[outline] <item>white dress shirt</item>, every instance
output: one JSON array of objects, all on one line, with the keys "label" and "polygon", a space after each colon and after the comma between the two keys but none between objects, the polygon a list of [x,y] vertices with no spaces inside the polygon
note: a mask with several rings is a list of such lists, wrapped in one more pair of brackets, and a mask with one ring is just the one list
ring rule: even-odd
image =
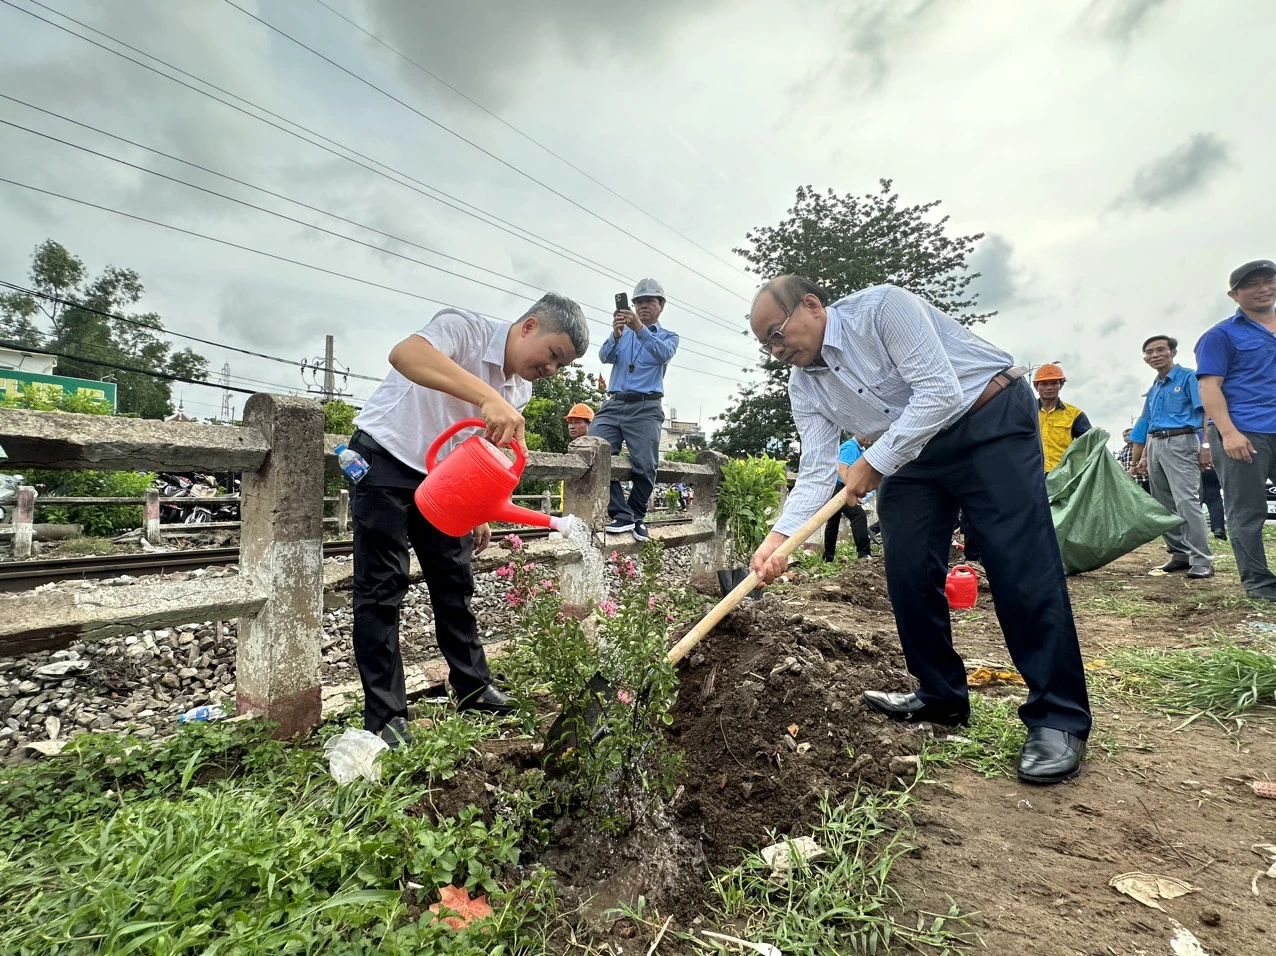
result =
[{"label": "white dress shirt", "polygon": [[[426,388],[407,379],[396,370],[392,370],[355,418],[354,425],[368,434],[399,461],[424,474],[426,453],[431,443],[446,429],[462,419],[483,417],[478,407],[441,391]],[[504,355],[510,324],[493,320],[472,312],[456,309],[446,309],[437,313],[424,328],[415,333],[462,367],[490,385],[508,402],[521,411],[532,397],[532,383],[516,375],[507,376],[504,370]],[[440,450],[440,458],[475,431],[467,430],[461,432]]]},{"label": "white dress shirt", "polygon": [[829,500],[834,486],[841,433],[846,432],[876,438],[863,457],[880,473],[889,476],[917,457],[930,439],[959,418],[972,406],[995,373],[1014,365],[1012,356],[986,342],[921,298],[895,286],[881,285],[850,295],[829,306],[822,350],[823,367],[792,368],[788,389],[802,448],[798,479],[773,530],[790,536]]}]

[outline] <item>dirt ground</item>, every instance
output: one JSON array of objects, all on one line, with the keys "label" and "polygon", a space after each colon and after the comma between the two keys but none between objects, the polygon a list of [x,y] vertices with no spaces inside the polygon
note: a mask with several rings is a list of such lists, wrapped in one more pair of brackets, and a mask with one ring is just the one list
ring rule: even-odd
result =
[{"label": "dirt ground", "polygon": [[[969,915],[971,952],[1052,956],[1137,956],[1168,953],[1177,923],[1193,932],[1211,956],[1266,956],[1276,951],[1276,881],[1256,877],[1266,866],[1252,845],[1276,842],[1276,801],[1259,799],[1247,783],[1276,778],[1276,712],[1254,713],[1225,729],[1205,718],[1187,724],[1114,692],[1112,682],[1098,675],[1091,682],[1096,726],[1085,768],[1077,780],[1045,789],[1019,784],[1010,760],[1003,775],[988,778],[960,764],[930,771],[913,814],[912,850],[892,872],[908,922],[958,906]],[[610,908],[643,895],[654,913],[672,914],[683,928],[708,910],[707,878],[778,837],[809,834],[823,793],[844,799],[858,787],[893,788],[915,776],[909,759],[945,728],[901,726],[869,711],[859,698],[864,688],[909,689],[879,562],[864,562],[830,578],[798,582],[738,608],[692,653],[682,673],[671,738],[687,757],[683,788],[652,827],[620,843],[560,820],[543,862],[557,871],[565,900],[594,922]],[[1269,636],[1276,613],[1243,601],[1229,555],[1212,581],[1147,576],[1165,553],[1152,544],[1104,569],[1069,579],[1086,662],[1103,662],[1116,648],[1197,647],[1203,634],[1222,631],[1241,643]],[[1010,668],[986,588],[975,609],[954,616],[955,641],[971,669],[982,664]],[[1196,890],[1153,910],[1111,889],[1110,879],[1133,870],[1187,880]],[[513,753],[489,753],[473,777],[460,775],[447,806],[485,801],[481,779],[502,765],[534,767],[537,757],[520,744]],[[620,921],[621,935],[643,941],[645,929]],[[1022,695],[1022,687],[971,691],[992,696]],[[667,940],[660,953],[681,952]]]}]

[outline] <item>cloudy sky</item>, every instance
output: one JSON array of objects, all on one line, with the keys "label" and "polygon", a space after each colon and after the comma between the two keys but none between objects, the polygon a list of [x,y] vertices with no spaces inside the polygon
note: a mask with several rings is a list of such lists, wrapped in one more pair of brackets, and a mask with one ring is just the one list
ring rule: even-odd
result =
[{"label": "cloudy sky", "polygon": [[[672,296],[664,321],[684,338],[665,390],[680,419],[708,418],[722,410],[753,362],[754,348],[739,332],[754,283],[732,251],[749,228],[781,220],[799,183],[860,193],[889,176],[906,202],[941,200],[956,232],[987,234],[975,253],[983,305],[1000,311],[980,332],[1027,364],[1060,360],[1070,380],[1063,394],[1115,433],[1132,420],[1151,375],[1138,356],[1143,337],[1164,331],[1182,339],[1185,365],[1198,334],[1231,311],[1225,276],[1240,261],[1274,255],[1272,64],[1276,27],[1269,0],[1068,0],[1031,4],[1001,0],[700,0],[563,0],[544,5],[504,0],[1,0],[0,119],[235,198],[238,203],[0,124],[0,177],[217,239],[221,244],[0,182],[0,279],[24,281],[34,245],[52,236],[97,270],[108,263],[137,269],[148,289],[140,308],[160,312],[170,329],[297,361],[322,354],[324,333],[335,334],[338,361],[362,376],[383,376],[389,349],[447,302],[509,319],[548,287],[586,303],[595,347],[582,364],[594,372],[614,293],[651,274]],[[228,361],[235,384],[305,390],[301,369],[198,345],[216,372]],[[178,388],[190,414],[215,415],[222,393],[200,386]],[[376,383],[350,379],[354,400],[366,399]],[[235,183],[150,151],[155,149],[241,181]],[[98,133],[16,103],[15,99],[98,129]]]}]

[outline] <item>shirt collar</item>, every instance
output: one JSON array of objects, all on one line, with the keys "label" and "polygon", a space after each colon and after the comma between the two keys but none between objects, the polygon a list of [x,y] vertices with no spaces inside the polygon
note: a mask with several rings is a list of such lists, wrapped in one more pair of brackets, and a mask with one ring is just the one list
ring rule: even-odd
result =
[{"label": "shirt collar", "polygon": [[829,371],[833,363],[829,362],[826,350],[831,349],[839,352],[843,351],[843,323],[840,311],[835,303],[826,308],[826,322],[821,350],[821,356],[825,361],[825,365],[813,365],[797,370],[809,374],[823,374]]},{"label": "shirt collar", "polygon": [[[1053,411],[1058,411],[1065,410],[1068,406],[1061,400],[1057,400],[1056,407]],[[1039,398],[1038,401],[1039,411],[1045,411],[1045,410],[1042,404],[1043,400]]]},{"label": "shirt collar", "polygon": [[[1164,381],[1167,383],[1176,382],[1182,379],[1186,370],[1176,362],[1166,375]],[[1154,384],[1158,384],[1162,382],[1162,378],[1158,375],[1155,380]]]},{"label": "shirt collar", "polygon": [[496,366],[501,372],[505,379],[505,384],[511,384],[523,381],[521,377],[507,372],[504,367],[505,357],[505,351],[509,336],[514,333],[516,325],[510,324],[504,327],[504,331],[493,335],[490,340],[483,356],[483,362]]}]

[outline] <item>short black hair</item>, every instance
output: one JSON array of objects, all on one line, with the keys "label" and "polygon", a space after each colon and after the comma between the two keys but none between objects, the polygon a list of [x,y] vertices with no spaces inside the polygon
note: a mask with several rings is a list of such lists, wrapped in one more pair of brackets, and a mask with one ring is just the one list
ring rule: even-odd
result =
[{"label": "short black hair", "polygon": [[1146,351],[1148,345],[1153,342],[1160,340],[1165,340],[1168,344],[1169,348],[1173,351],[1177,350],[1178,342],[1174,337],[1167,335],[1154,335],[1145,340],[1142,346],[1142,350]]}]

